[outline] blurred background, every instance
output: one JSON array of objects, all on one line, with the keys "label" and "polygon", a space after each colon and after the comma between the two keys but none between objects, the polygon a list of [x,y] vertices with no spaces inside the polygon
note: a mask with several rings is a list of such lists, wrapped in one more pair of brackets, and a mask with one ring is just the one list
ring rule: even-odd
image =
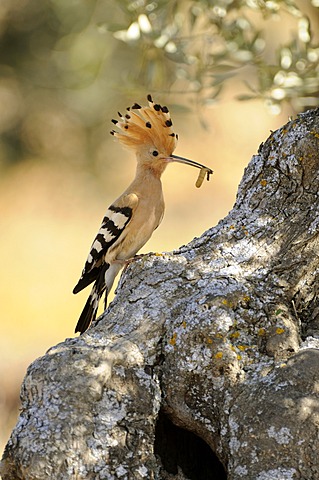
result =
[{"label": "blurred background", "polygon": [[199,190],[194,187],[198,171],[178,164],[168,166],[163,178],[166,207],[164,221],[141,252],[161,252],[176,249],[218,222],[233,206],[239,181],[251,157],[269,134],[302,110],[318,106],[319,76],[318,59],[319,1],[207,0],[190,1],[102,0],[0,0],[0,288],[1,335],[0,340],[0,450],[2,450],[17,419],[19,404],[19,389],[28,365],[53,345],[73,335],[74,327],[88,295],[87,290],[73,297],[72,290],[79,277],[90,246],[107,207],[127,186],[134,176],[135,160],[132,154],[123,150],[109,134],[115,114],[135,102],[143,104],[149,92],[157,102],[168,106],[180,139],[176,153],[213,167],[214,175]]}]

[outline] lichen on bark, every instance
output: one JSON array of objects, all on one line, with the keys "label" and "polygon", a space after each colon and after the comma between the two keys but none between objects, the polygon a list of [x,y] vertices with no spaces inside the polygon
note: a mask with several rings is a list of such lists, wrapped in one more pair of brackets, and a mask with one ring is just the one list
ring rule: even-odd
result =
[{"label": "lichen on bark", "polygon": [[[53,348],[29,367],[22,388],[22,411],[3,455],[1,470],[3,480],[78,479],[156,479],[179,478],[245,480],[309,480],[319,478],[318,441],[319,414],[318,369],[319,365],[318,244],[319,220],[319,109],[303,113],[270,135],[246,168],[233,210],[219,224],[177,251],[160,255],[146,255],[134,262],[122,277],[115,300],[90,330],[79,338],[69,339]],[[196,440],[205,442],[208,449],[195,447]],[[193,434],[188,438],[185,429]]]}]

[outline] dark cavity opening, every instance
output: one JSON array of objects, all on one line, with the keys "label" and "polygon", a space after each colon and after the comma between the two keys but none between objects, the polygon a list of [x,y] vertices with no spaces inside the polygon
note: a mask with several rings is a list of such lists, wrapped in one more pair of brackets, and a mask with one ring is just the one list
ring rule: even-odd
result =
[{"label": "dark cavity opening", "polygon": [[166,414],[160,411],[156,425],[154,451],[156,455],[160,457],[163,469],[168,473],[177,475],[178,471],[178,467],[182,470],[185,476],[191,480],[227,480],[227,476],[224,467],[207,443],[195,434],[173,424]]}]

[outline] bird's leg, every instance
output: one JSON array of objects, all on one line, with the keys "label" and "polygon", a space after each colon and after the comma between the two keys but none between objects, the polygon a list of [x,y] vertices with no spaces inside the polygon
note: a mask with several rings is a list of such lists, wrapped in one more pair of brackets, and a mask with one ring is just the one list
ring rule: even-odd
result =
[{"label": "bird's leg", "polygon": [[125,265],[128,260],[120,259],[114,259],[112,263],[120,265],[121,267],[125,266]]},{"label": "bird's leg", "polygon": [[138,254],[140,255],[135,255],[135,256],[128,259],[123,260],[121,259],[116,259],[115,258],[114,263],[120,264],[124,269],[123,272],[125,272],[129,265],[134,262],[145,256],[147,254]]}]

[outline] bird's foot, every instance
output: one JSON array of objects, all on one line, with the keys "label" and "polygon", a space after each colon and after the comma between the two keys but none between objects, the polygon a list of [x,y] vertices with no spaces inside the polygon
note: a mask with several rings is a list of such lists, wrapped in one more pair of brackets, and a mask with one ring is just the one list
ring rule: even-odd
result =
[{"label": "bird's foot", "polygon": [[135,255],[135,256],[130,258],[130,259],[125,260],[124,265],[124,271],[123,269],[124,273],[126,270],[129,266],[129,265],[145,256],[147,254],[138,254],[140,255]]},{"label": "bird's foot", "polygon": [[146,256],[150,256],[153,255],[157,256],[161,256],[164,254],[160,253],[148,252],[150,253],[135,255],[135,256],[125,260],[119,259],[114,260],[114,263],[120,264],[123,268],[123,272],[125,272],[127,268],[128,268],[130,264]]}]

